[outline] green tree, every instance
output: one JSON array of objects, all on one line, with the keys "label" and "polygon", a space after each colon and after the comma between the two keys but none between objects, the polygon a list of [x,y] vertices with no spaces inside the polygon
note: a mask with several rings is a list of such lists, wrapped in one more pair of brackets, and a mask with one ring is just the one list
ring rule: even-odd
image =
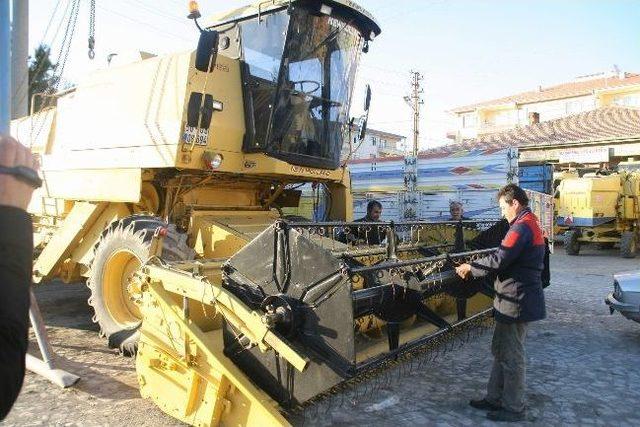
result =
[{"label": "green tree", "polygon": [[[32,95],[38,93],[50,93],[54,91],[60,78],[54,74],[58,64],[53,63],[50,57],[50,48],[42,43],[35,50],[33,57],[29,57],[29,107],[31,112],[31,107]],[[34,111],[38,111],[43,108],[52,104],[53,98],[48,98],[36,97],[34,107]]]}]

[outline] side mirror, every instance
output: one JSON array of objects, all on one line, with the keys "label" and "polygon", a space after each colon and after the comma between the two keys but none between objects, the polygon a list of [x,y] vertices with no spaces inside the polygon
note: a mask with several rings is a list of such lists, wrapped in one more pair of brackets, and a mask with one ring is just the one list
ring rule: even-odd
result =
[{"label": "side mirror", "polygon": [[372,93],[371,88],[369,84],[367,84],[366,87],[365,103],[364,106],[365,111],[368,111],[370,107],[371,97]]},{"label": "side mirror", "polygon": [[358,138],[360,141],[364,140],[366,134],[367,122],[368,118],[367,115],[364,115],[360,117],[358,125]]},{"label": "side mirror", "polygon": [[214,30],[202,30],[200,35],[196,52],[195,66],[198,71],[207,72],[213,71],[215,64],[218,51],[219,33]]},{"label": "side mirror", "polygon": [[367,124],[372,93],[371,88],[369,84],[367,84],[366,87],[365,101],[364,105],[365,111],[363,115],[359,118],[358,127],[359,125],[358,134],[358,138],[360,141],[364,140]]}]

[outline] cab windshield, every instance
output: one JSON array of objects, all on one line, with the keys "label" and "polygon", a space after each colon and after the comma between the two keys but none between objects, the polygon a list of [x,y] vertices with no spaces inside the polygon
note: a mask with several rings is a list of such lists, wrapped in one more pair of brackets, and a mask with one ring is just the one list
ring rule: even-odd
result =
[{"label": "cab windshield", "polygon": [[252,151],[260,151],[293,164],[333,169],[339,166],[344,131],[348,123],[350,99],[358,60],[362,45],[362,37],[356,28],[349,22],[325,15],[313,15],[303,7],[293,8],[290,15],[284,10],[268,16],[260,23],[255,21],[241,23],[244,60],[248,77],[249,114],[252,121],[249,127],[254,133],[245,147]]}]

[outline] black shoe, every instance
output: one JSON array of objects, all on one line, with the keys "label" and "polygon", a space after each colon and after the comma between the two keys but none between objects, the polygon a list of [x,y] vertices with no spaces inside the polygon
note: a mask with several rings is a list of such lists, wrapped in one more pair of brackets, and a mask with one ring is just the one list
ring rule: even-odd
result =
[{"label": "black shoe", "polygon": [[487,413],[487,417],[489,420],[501,422],[513,422],[522,421],[526,419],[526,411],[524,410],[520,412],[515,412],[504,409],[498,409],[500,410],[495,410]]},{"label": "black shoe", "polygon": [[477,409],[489,411],[497,411],[502,409],[502,405],[497,405],[490,402],[483,398],[484,399],[475,400],[471,400],[469,403],[470,406]]}]

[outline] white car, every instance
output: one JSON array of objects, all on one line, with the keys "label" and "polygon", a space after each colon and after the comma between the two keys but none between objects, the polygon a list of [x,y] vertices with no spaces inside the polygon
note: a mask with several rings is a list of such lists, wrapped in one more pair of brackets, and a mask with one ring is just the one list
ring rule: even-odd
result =
[{"label": "white car", "polygon": [[625,317],[640,323],[640,271],[620,273],[614,275],[614,291],[607,295],[605,302],[609,307],[611,314],[615,311],[619,311]]}]

